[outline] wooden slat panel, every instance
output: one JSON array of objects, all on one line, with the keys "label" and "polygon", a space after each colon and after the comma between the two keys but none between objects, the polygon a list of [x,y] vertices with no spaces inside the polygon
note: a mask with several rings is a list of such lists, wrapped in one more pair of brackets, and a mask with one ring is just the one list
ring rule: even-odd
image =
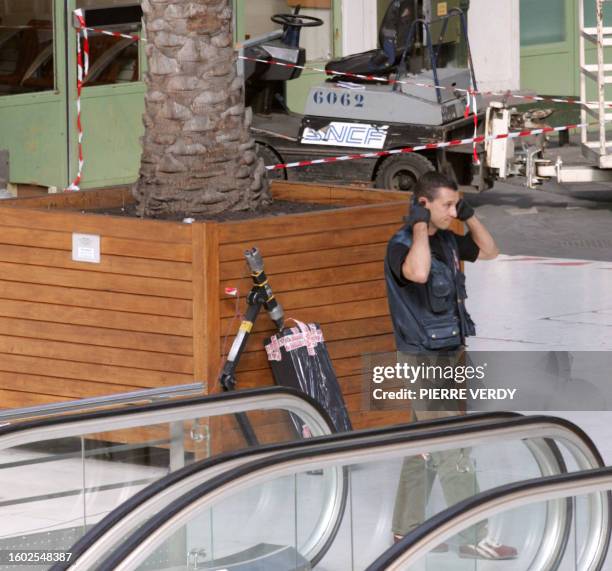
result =
[{"label": "wooden slat panel", "polygon": [[[309,271],[322,268],[335,268],[343,266],[383,260],[386,252],[387,242],[371,244],[304,253],[295,256],[290,254],[277,256],[271,256],[265,259],[266,272],[270,277],[276,273],[299,272]],[[245,277],[244,262],[226,262],[221,264],[221,280],[226,280]]]},{"label": "wooden slat panel", "polygon": [[31,375],[20,373],[11,373],[0,371],[0,390],[13,390],[18,387],[21,392],[28,393],[43,394],[47,391],[53,390],[53,394],[67,400],[74,398],[82,399],[108,395],[112,393],[129,392],[141,390],[141,387],[127,385],[90,382],[79,379],[65,379],[36,375]]},{"label": "wooden slat panel", "polygon": [[275,382],[271,370],[269,369],[263,369],[251,371],[238,371],[236,375],[237,382],[237,386],[240,390],[251,388],[256,388],[270,386],[275,386]]},{"label": "wooden slat panel", "polygon": [[0,275],[7,280],[72,287],[85,289],[132,293],[180,299],[191,299],[192,294],[190,282],[163,279],[116,275],[109,279],[107,275],[92,271],[59,269],[0,262]]},{"label": "wooden slat panel", "polygon": [[411,194],[406,192],[377,189],[369,189],[358,187],[342,187],[330,185],[274,180],[271,186],[272,194],[275,199],[326,204],[327,203],[349,206],[368,204],[386,203],[397,200],[407,204]]},{"label": "wooden slat panel", "polygon": [[4,390],[0,389],[0,401],[2,409],[18,408],[42,405],[47,404],[64,401],[66,399],[61,396],[36,393],[31,393],[12,390]]},{"label": "wooden slat panel", "polygon": [[139,350],[190,356],[194,353],[191,338],[178,336],[115,330],[98,327],[90,327],[60,323],[52,323],[22,319],[0,317],[0,334],[36,339],[43,339],[79,343],[86,339],[88,344],[101,346],[123,348],[131,348]]},{"label": "wooden slat panel", "polygon": [[106,188],[102,190],[88,190],[77,192],[64,192],[56,194],[49,194],[41,196],[5,200],[2,205],[23,208],[37,208],[70,210],[68,209],[85,210],[93,208],[102,209],[107,209],[121,207],[136,202],[128,187],[119,187],[117,188]]},{"label": "wooden slat panel", "polygon": [[[148,239],[143,238],[142,240],[118,238],[108,236],[105,233],[101,242],[101,251],[120,256],[126,256],[139,257],[147,259],[161,260],[165,260],[177,262],[191,262],[191,249],[189,244],[161,242],[157,240],[154,234]],[[160,232],[160,236],[164,237],[164,234]]]},{"label": "wooden slat panel", "polygon": [[[231,421],[227,420],[221,427],[222,435],[216,439],[213,437],[211,444],[212,453],[216,454],[248,448],[247,443],[235,420]],[[266,424],[260,425],[254,425],[255,432],[260,445],[274,444],[294,441],[297,439],[292,430],[286,423],[279,423],[267,422]]]},{"label": "wooden slat panel", "polygon": [[[327,268],[311,270],[304,272],[279,273],[269,274],[270,284],[276,294],[284,294],[284,292],[295,292],[318,287],[357,283],[382,279],[384,265],[382,261],[378,260],[373,262],[367,262],[333,268]],[[222,294],[222,300],[229,299],[223,293],[227,287],[237,287],[243,297],[252,288],[252,279],[246,278],[222,281],[220,287]],[[279,295],[279,299],[282,304],[283,296]]]},{"label": "wooden slat panel", "polygon": [[206,227],[206,260],[204,285],[206,294],[206,306],[205,310],[206,324],[206,338],[204,372],[208,380],[212,382],[218,374],[220,367],[219,356],[221,351],[220,334],[220,305],[219,301],[220,293],[219,287],[220,277],[219,244],[219,225],[209,223]]},{"label": "wooden slat panel", "polygon": [[0,335],[0,353],[6,353],[17,355],[42,357],[80,362],[84,360],[93,364],[110,365],[188,374],[193,371],[193,358],[183,355],[178,356],[162,353],[139,351],[132,349],[123,349],[103,347],[87,344],[85,337],[80,344],[46,340],[42,340]]},{"label": "wooden slat panel", "polygon": [[191,225],[175,222],[135,219],[127,217],[120,217],[93,215],[82,213],[73,213],[16,208],[0,206],[0,226],[10,226],[35,229],[98,234],[111,237],[171,244],[185,244],[189,247],[191,240]]},{"label": "wooden slat panel", "polygon": [[365,374],[361,374],[349,375],[338,378],[338,381],[342,390],[343,394],[350,395],[358,394],[362,395],[370,390],[370,386],[369,381],[365,378]]},{"label": "wooden slat panel", "polygon": [[79,379],[141,387],[157,387],[192,383],[193,378],[191,374],[173,373],[87,363],[81,363],[64,360],[7,354],[0,354],[0,370],[7,372],[29,374],[62,378]]},{"label": "wooden slat panel", "polygon": [[[83,263],[73,262],[71,256],[71,245],[63,249],[55,242],[40,238],[25,240],[19,243],[20,238],[17,234],[23,229],[9,229],[0,227],[0,262],[16,262],[38,266],[48,266],[72,269],[83,269]],[[186,262],[179,262],[151,259],[143,259],[137,258],[137,248],[133,248],[123,257],[112,255],[105,252],[106,248],[102,247],[101,260],[100,264],[96,264],[94,271],[115,274],[146,276],[191,281],[191,265]],[[176,251],[177,256],[183,257],[181,245],[181,251]],[[68,235],[57,233],[52,233],[64,237]],[[1,234],[12,234],[9,238]],[[106,244],[107,240],[102,240],[102,246]],[[152,247],[148,243],[147,251]],[[44,248],[39,244],[49,245]],[[29,234],[26,230],[22,232]]]},{"label": "wooden slat panel", "polygon": [[411,420],[411,415],[410,411],[386,411],[382,412],[376,411],[365,411],[361,412],[355,412],[350,415],[353,426],[353,428],[357,430],[371,428],[390,426],[401,424],[408,424]]},{"label": "wooden slat panel", "polygon": [[368,412],[369,410],[367,403],[364,403],[363,395],[359,393],[355,393],[351,394],[344,394],[344,399],[347,409],[350,414],[362,412]]},{"label": "wooden slat panel", "polygon": [[165,299],[160,305],[160,298],[151,296],[117,293],[111,293],[104,291],[78,289],[51,285],[4,281],[0,280],[0,295],[5,299],[61,304],[68,306],[103,309],[155,315],[160,315],[191,318],[192,306],[191,300]]},{"label": "wooden slat panel", "polygon": [[0,316],[58,323],[63,323],[141,332],[166,334],[192,337],[192,323],[190,319],[161,316],[156,316],[131,313],[72,307],[42,303],[7,300],[0,299]]},{"label": "wooden slat panel", "polygon": [[[350,302],[331,305],[323,305],[319,307],[299,309],[292,311],[291,315],[286,315],[305,322],[316,322],[321,324],[388,315],[388,305],[387,298],[370,299],[356,304]],[[264,318],[257,321],[254,329],[254,333],[274,330],[274,326],[269,319]],[[224,335],[228,333],[233,334],[234,330],[229,329],[231,325],[236,325],[230,316],[221,320],[221,330]]]},{"label": "wooden slat panel", "polygon": [[[134,428],[86,434],[87,441],[98,441],[116,443],[138,443],[140,444],[155,443],[155,449],[169,449],[169,443],[163,444],[158,442],[168,442],[170,439],[169,423],[163,423]],[[186,451],[190,450],[189,444],[193,442],[186,439],[184,441]]]},{"label": "wooden slat panel", "polygon": [[[215,455],[228,452],[242,450],[249,447],[241,431],[237,426],[235,421],[227,421],[222,427],[223,432],[222,435],[211,440],[211,453]],[[260,445],[273,444],[295,441],[295,437],[288,435],[284,437],[286,426],[271,424],[257,428],[257,435]]]},{"label": "wooden slat panel", "polygon": [[[256,244],[266,261],[270,256],[286,254],[295,254],[303,252],[309,252],[365,244],[387,242],[390,238],[400,227],[399,221],[391,224],[379,225],[379,221],[373,221],[375,225],[334,231],[328,229],[324,232],[278,239],[259,240]],[[220,258],[222,262],[233,261],[244,261],[243,251],[253,246],[252,240],[240,243],[223,245],[220,250]]]},{"label": "wooden slat panel", "polygon": [[[313,288],[293,293],[285,292],[280,300],[288,316],[295,310],[310,307],[319,307],[323,304],[333,304],[351,301],[355,303],[373,298],[380,298],[386,294],[385,283],[381,280],[320,288]],[[225,299],[221,304],[221,317],[232,317],[235,313],[235,301]]]},{"label": "wooden slat panel", "polygon": [[269,238],[295,236],[306,234],[313,234],[332,229],[337,230],[362,226],[370,226],[390,224],[400,221],[403,214],[400,203],[360,206],[351,208],[312,213],[296,214],[289,217],[274,217],[252,220],[247,223],[241,222],[227,222],[220,225],[220,244],[238,243]]},{"label": "wooden slat panel", "polygon": [[[191,382],[194,377],[216,383],[221,343],[235,312],[234,302],[221,295],[225,287],[238,285],[244,295],[250,288],[242,251],[256,244],[261,249],[272,286],[287,310],[287,316],[322,323],[335,368],[355,420],[365,424],[379,421],[379,416],[359,410],[363,353],[393,350],[382,264],[388,239],[399,226],[407,208],[407,194],[325,187],[314,190],[306,185],[279,184],[273,192],[279,197],[332,204],[370,204],[351,208],[219,224],[137,221],[126,218],[40,211],[0,206],[0,282],[0,394],[5,391],[10,402],[36,397],[43,402],[86,396],[105,386],[105,392]],[[260,342],[275,328],[262,313],[237,374],[239,387],[272,385],[274,381]],[[95,267],[76,264],[71,260],[71,232],[102,235],[102,263]],[[93,195],[36,201],[38,205],[86,208],[96,202]],[[279,434],[274,414],[262,414],[257,420],[264,434]],[[9,381],[20,377],[20,393]],[[114,200],[124,200],[123,192],[116,192]]]},{"label": "wooden slat panel", "polygon": [[[206,320],[206,308],[207,302],[206,281],[206,226],[199,225],[193,228],[193,241],[192,246],[193,272],[192,295],[194,312],[192,342],[194,358],[194,366],[193,371],[195,379],[206,379],[207,374],[206,365],[206,343],[207,339]],[[208,392],[207,386],[204,392]]]}]

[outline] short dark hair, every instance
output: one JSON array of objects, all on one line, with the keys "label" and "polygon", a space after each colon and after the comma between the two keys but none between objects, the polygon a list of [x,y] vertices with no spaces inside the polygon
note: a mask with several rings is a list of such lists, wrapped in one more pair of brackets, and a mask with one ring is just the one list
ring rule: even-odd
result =
[{"label": "short dark hair", "polygon": [[455,181],[440,173],[432,171],[425,174],[418,181],[414,188],[414,198],[418,200],[420,198],[426,198],[430,201],[433,201],[436,197],[440,188],[449,188],[458,192],[458,187]]}]

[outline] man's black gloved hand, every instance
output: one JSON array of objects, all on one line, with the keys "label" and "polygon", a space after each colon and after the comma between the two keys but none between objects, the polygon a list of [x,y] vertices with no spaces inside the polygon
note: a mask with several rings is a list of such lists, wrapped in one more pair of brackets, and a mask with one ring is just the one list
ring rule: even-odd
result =
[{"label": "man's black gloved hand", "polygon": [[423,221],[426,225],[430,222],[431,216],[430,211],[418,202],[412,201],[409,214],[404,218],[405,222],[410,226],[414,226],[416,224]]},{"label": "man's black gloved hand", "polygon": [[461,199],[457,204],[456,208],[457,212],[457,218],[462,221],[466,221],[475,215],[475,211],[473,207],[468,204],[465,199]]}]

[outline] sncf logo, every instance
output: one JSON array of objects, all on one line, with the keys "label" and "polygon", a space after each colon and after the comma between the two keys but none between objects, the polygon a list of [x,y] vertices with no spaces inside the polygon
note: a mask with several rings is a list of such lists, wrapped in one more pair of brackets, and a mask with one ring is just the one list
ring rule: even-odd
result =
[{"label": "sncf logo", "polygon": [[302,144],[365,148],[383,149],[387,136],[388,126],[375,126],[368,124],[333,122],[318,131],[308,127],[304,129],[301,140]]}]

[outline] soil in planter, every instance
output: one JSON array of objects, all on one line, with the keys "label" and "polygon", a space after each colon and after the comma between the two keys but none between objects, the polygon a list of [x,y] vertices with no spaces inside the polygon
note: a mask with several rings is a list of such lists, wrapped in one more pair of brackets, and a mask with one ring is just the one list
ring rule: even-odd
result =
[{"label": "soil in planter", "polygon": [[[214,215],[207,215],[203,214],[191,216],[193,220],[231,221],[246,220],[256,218],[278,216],[327,210],[333,210],[343,207],[340,205],[330,204],[295,202],[275,199],[273,203],[266,207],[252,211],[229,212],[225,212]],[[86,211],[100,214],[104,214],[116,216],[138,217],[136,210],[136,204],[130,204],[123,207],[108,209],[96,209]],[[165,216],[163,220],[183,221],[184,216]]]}]

